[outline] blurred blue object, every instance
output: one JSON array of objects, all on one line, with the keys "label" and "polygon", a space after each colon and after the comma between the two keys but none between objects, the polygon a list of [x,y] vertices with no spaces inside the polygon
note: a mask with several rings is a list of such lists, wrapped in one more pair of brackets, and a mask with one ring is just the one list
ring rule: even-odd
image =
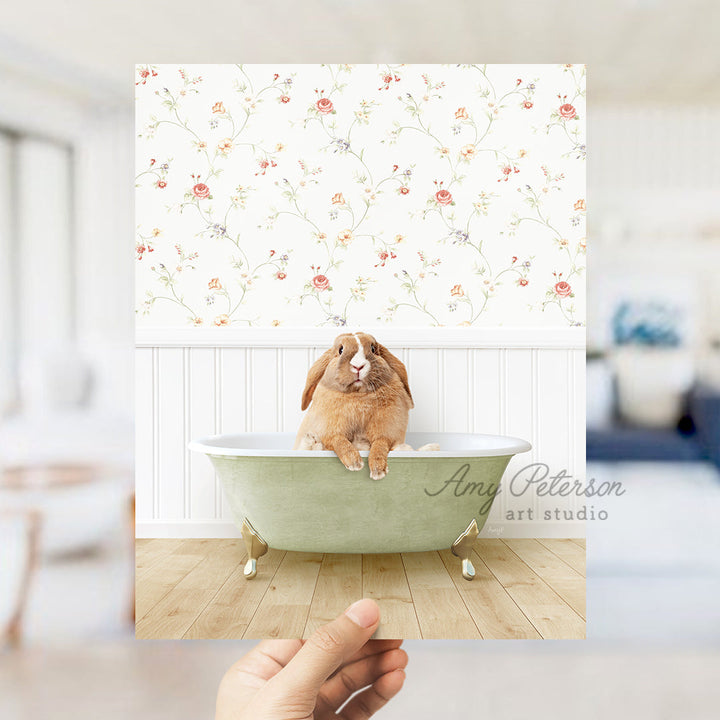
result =
[{"label": "blurred blue object", "polygon": [[682,314],[679,309],[659,302],[636,302],[624,301],[618,307],[613,316],[612,322],[614,343],[618,345],[637,345],[659,347],[677,347],[682,344],[683,339],[680,329]]},{"label": "blurred blue object", "polygon": [[706,386],[696,386],[690,393],[688,399],[688,413],[693,429],[690,433],[685,432],[682,426],[667,429],[647,428],[619,424],[607,429],[587,431],[587,460],[592,461],[669,461],[700,462],[710,460],[720,467],[720,391]]},{"label": "blurred blue object", "polygon": [[699,445],[703,448],[705,456],[720,468],[720,391],[706,386],[701,386],[692,392],[689,401],[689,411],[694,421]]},{"label": "blurred blue object", "polygon": [[671,461],[694,462],[703,460],[703,454],[695,436],[685,436],[675,430],[621,426],[616,426],[606,430],[587,430],[587,457],[589,461]]}]

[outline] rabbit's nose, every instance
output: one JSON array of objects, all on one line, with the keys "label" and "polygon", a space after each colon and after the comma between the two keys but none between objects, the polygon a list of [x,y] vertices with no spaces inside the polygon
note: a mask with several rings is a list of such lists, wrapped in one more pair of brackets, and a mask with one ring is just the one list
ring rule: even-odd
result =
[{"label": "rabbit's nose", "polygon": [[366,365],[366,363],[362,363],[362,364],[358,366],[354,364],[351,361],[351,366],[354,367],[352,368],[358,372],[360,372]]}]

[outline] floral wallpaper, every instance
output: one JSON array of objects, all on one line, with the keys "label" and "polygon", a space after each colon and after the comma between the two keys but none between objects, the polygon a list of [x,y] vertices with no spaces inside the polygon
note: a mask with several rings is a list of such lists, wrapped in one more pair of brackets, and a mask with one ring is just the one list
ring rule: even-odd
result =
[{"label": "floral wallpaper", "polygon": [[405,326],[582,325],[585,317],[585,67],[578,65],[144,65],[136,67],[136,235],[138,324],[148,326],[377,326],[389,323]]}]

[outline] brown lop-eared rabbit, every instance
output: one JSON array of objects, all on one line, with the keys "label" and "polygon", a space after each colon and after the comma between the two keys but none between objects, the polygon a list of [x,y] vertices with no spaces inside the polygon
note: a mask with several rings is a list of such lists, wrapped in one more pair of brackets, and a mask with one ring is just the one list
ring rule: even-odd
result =
[{"label": "brown lop-eared rabbit", "polygon": [[300,407],[304,410],[311,406],[301,423],[293,449],[327,449],[335,452],[347,469],[362,470],[363,462],[357,449],[369,449],[368,461],[371,479],[383,479],[388,470],[387,461],[388,452],[404,444],[409,411],[414,405],[408,382],[407,371],[403,363],[368,333],[346,333],[338,336],[331,347],[310,368]]}]

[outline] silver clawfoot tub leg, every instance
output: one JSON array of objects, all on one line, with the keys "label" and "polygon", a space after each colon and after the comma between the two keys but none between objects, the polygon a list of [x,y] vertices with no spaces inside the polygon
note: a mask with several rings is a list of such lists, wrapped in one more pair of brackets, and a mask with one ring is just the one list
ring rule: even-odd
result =
[{"label": "silver clawfoot tub leg", "polygon": [[244,518],[241,530],[241,535],[244,541],[248,557],[247,561],[244,568],[244,577],[249,580],[255,577],[257,573],[257,560],[268,551],[268,545],[258,534],[254,529],[248,520]]},{"label": "silver clawfoot tub leg", "polygon": [[474,579],[475,575],[475,570],[470,558],[472,550],[479,533],[478,527],[475,518],[466,529],[455,541],[451,547],[451,552],[462,560],[462,574],[465,579],[470,581]]}]

